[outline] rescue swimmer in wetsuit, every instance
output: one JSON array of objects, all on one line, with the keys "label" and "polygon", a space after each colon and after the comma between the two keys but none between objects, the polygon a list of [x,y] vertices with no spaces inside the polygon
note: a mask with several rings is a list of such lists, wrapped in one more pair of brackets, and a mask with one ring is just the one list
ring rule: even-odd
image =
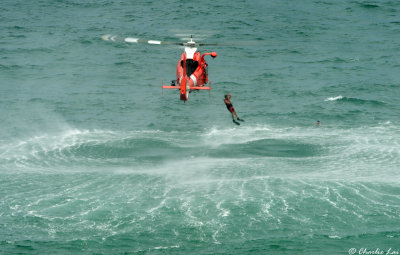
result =
[{"label": "rescue swimmer in wetsuit", "polygon": [[230,100],[232,96],[231,94],[226,94],[225,97],[224,102],[228,110],[232,115],[233,122],[238,125],[240,125],[240,123],[235,120],[235,115],[237,119],[239,121],[244,121],[244,120],[239,118]]}]

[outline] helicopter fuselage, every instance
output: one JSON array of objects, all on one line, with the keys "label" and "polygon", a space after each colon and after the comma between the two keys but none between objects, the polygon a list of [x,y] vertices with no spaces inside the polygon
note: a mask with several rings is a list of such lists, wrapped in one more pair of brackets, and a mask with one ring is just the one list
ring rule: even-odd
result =
[{"label": "helicopter fuselage", "polygon": [[184,75],[185,75],[190,87],[203,86],[208,83],[208,72],[207,68],[208,64],[206,62],[204,58],[199,51],[195,48],[187,48],[191,50],[186,50],[182,53],[180,58],[177,64],[176,73],[176,80],[179,86],[181,82]]},{"label": "helicopter fuselage", "polygon": [[[207,55],[211,55],[214,59],[217,55],[217,52],[207,53],[202,54],[194,47],[185,47],[185,51],[181,54],[181,58],[179,60],[177,64],[176,73],[176,80],[178,87],[176,88],[180,88],[180,99],[184,101],[188,100],[189,92],[191,90],[210,90],[210,86],[205,86],[209,83],[208,76],[208,65],[204,58]],[[171,88],[171,86],[162,86],[165,88]]]}]

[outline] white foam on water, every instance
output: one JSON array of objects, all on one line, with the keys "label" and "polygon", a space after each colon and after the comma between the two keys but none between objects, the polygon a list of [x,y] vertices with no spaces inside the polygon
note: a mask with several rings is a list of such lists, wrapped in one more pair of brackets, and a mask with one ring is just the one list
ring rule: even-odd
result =
[{"label": "white foam on water", "polygon": [[178,248],[181,246],[177,245],[172,245],[174,246],[159,246],[152,248],[155,250],[160,250],[169,249]]},{"label": "white foam on water", "polygon": [[340,95],[340,96],[326,98],[324,101],[334,101],[338,100],[343,99],[343,96]]},{"label": "white foam on water", "polygon": [[214,148],[226,144],[238,144],[245,143],[265,138],[271,138],[272,134],[275,134],[280,131],[277,129],[272,129],[271,127],[264,125],[259,125],[255,126],[248,126],[228,128],[223,128],[213,127],[201,135],[203,143]]}]

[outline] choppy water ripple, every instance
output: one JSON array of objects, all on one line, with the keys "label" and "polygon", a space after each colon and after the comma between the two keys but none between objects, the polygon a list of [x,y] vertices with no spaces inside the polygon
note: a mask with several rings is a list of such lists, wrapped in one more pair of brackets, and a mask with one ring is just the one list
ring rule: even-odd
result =
[{"label": "choppy water ripple", "polygon": [[[230,179],[211,180],[202,183],[184,182],[135,174],[110,175],[106,178],[97,174],[78,174],[79,178],[69,175],[56,174],[48,176],[49,185],[43,190],[43,179],[34,175],[16,175],[7,182],[2,182],[3,187],[20,186],[19,191],[13,194],[2,194],[2,225],[11,231],[10,240],[14,236],[19,236],[19,240],[1,244],[5,248],[16,247],[19,251],[25,246],[30,246],[34,250],[46,239],[50,244],[65,243],[66,247],[72,247],[74,243],[89,244],[90,248],[79,246],[72,249],[98,252],[97,245],[104,246],[111,245],[114,241],[124,244],[114,249],[118,252],[136,252],[154,249],[177,249],[173,252],[184,253],[189,242],[198,245],[208,244],[217,249],[234,249],[239,248],[238,244],[260,238],[268,240],[269,245],[276,245],[277,249],[285,247],[278,240],[292,230],[292,241],[296,242],[299,249],[304,248],[300,243],[309,239],[320,240],[338,239],[348,243],[366,231],[374,236],[389,235],[384,229],[390,227],[391,222],[398,222],[399,204],[398,188],[393,185],[349,182],[345,181],[334,182],[326,181],[303,181],[278,178],[264,178],[256,177],[228,180]],[[370,230],[376,221],[380,222],[381,228],[374,232]],[[298,225],[303,228],[302,234],[297,233]],[[321,225],[321,220],[327,224]]]}]

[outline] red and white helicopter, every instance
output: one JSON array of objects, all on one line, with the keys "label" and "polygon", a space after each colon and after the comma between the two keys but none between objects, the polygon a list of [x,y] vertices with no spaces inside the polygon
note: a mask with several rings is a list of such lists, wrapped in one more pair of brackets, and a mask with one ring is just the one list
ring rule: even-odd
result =
[{"label": "red and white helicopter", "polygon": [[136,38],[126,37],[126,38],[110,35],[103,35],[101,39],[108,41],[120,41],[130,43],[145,43],[155,45],[179,45],[185,47],[177,64],[176,73],[176,80],[171,81],[171,85],[166,85],[162,84],[163,89],[180,89],[180,99],[186,102],[189,96],[189,92],[193,90],[210,90],[211,83],[208,79],[208,65],[205,60],[205,56],[210,56],[213,58],[217,57],[217,52],[205,53],[202,54],[197,50],[199,46],[208,46],[210,45],[217,46],[217,44],[212,44],[196,43],[191,37],[189,41],[185,43],[179,42],[169,42],[153,40],[143,40]]}]

